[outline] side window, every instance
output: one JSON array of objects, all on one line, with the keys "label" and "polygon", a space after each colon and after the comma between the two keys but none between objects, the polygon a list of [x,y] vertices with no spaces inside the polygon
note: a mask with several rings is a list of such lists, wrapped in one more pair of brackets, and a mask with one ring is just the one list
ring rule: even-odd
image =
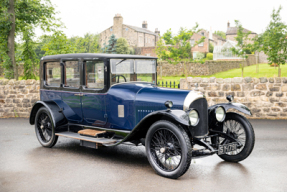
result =
[{"label": "side window", "polygon": [[65,61],[65,76],[64,81],[65,79],[65,87],[70,87],[79,88],[80,86],[80,69],[79,62],[77,61]]},{"label": "side window", "polygon": [[104,62],[102,61],[86,61],[85,68],[86,87],[88,88],[99,89],[103,89],[104,87]]},{"label": "side window", "polygon": [[61,83],[61,69],[60,62],[48,62],[45,64],[46,68],[46,75],[45,73],[46,79],[46,85],[48,86],[59,87]]}]

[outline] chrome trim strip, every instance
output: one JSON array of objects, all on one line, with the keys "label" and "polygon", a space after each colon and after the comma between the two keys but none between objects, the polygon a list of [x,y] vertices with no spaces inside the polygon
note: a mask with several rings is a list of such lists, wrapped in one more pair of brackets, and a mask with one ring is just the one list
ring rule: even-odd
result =
[{"label": "chrome trim strip", "polygon": [[189,110],[189,107],[191,103],[198,99],[205,98],[205,97],[202,92],[196,91],[190,91],[186,97],[183,104],[183,110],[185,111]]},{"label": "chrome trim strip", "polygon": [[129,133],[132,131],[121,130],[115,129],[111,129],[100,127],[90,126],[86,125],[76,124],[69,123],[68,125],[72,125],[77,126],[86,127],[90,128],[104,130],[109,131],[120,132],[125,133]]}]

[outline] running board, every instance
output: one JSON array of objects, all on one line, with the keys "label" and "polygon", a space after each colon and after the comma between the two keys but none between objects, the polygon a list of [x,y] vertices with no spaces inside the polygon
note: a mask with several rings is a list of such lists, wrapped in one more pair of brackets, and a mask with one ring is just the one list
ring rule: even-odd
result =
[{"label": "running board", "polygon": [[[98,148],[98,144],[103,145],[107,145],[114,144],[119,141],[115,139],[101,138],[97,138],[86,136],[82,136],[77,133],[67,131],[65,132],[55,133],[55,135],[79,140],[81,141],[81,146],[85,146],[94,148]],[[97,145],[90,145],[91,143],[95,143]]]}]

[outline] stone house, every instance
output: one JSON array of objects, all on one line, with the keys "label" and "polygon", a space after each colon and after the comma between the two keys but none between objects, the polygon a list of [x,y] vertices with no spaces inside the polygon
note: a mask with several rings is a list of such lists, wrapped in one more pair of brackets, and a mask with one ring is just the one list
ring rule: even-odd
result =
[{"label": "stone house", "polygon": [[[230,23],[228,21],[227,25],[226,38],[226,40],[229,40],[237,42],[235,39],[236,35],[237,37],[237,32],[238,28],[236,27],[230,27]],[[243,32],[246,33],[250,32],[250,34],[248,36],[249,40],[248,38],[247,43],[253,43],[254,41],[252,39],[257,36],[257,33],[251,31],[247,29],[243,28]]]},{"label": "stone house", "polygon": [[[108,44],[108,40],[113,33],[117,37],[115,38],[120,38],[122,37],[126,39],[131,47],[137,48],[137,53],[142,52],[146,55],[153,55],[152,51],[153,51],[156,45],[156,43],[159,39],[160,31],[159,32],[157,28],[154,32],[148,30],[148,26],[147,21],[143,21],[142,26],[143,27],[138,27],[125,24],[123,24],[123,18],[120,14],[116,14],[114,18],[113,19],[113,26],[112,26],[100,33],[100,38],[99,40],[102,47],[105,45],[103,44]],[[141,48],[145,48],[144,51],[141,51]]]},{"label": "stone house", "polygon": [[[195,34],[191,37],[190,42],[191,46],[193,46],[195,47],[192,47],[191,51],[193,55],[193,58],[195,58],[198,52],[203,53],[205,54],[209,52],[209,49],[210,43],[214,46],[219,46],[223,45],[226,41],[226,40],[217,35],[212,33],[212,36],[209,31],[205,30],[202,30],[197,33],[193,33]],[[195,43],[200,40],[204,35],[205,39],[204,42],[200,43],[200,44],[194,46]]]}]

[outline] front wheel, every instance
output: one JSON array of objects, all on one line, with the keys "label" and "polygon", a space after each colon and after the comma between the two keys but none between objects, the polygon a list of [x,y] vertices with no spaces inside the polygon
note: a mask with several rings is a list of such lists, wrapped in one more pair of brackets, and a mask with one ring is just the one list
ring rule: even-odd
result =
[{"label": "front wheel", "polygon": [[161,120],[153,124],[150,128],[147,133],[145,144],[147,157],[150,164],[157,173],[162,176],[175,179],[183,175],[188,169],[190,165],[191,161],[192,153],[192,149],[189,137],[183,128],[179,127],[168,121]]},{"label": "front wheel", "polygon": [[55,135],[55,131],[51,116],[51,115],[48,110],[44,107],[41,107],[38,111],[36,115],[35,124],[35,129],[36,135],[38,140],[42,146],[51,148],[52,147],[55,145],[58,139],[58,136]]},{"label": "front wheel", "polygon": [[[231,152],[226,153],[228,154],[219,155],[219,157],[226,161],[233,162],[238,162],[243,160],[247,158],[251,153],[253,149],[255,141],[255,136],[254,131],[252,126],[246,118],[238,114],[234,113],[227,113],[226,118],[223,124],[223,132],[236,139],[241,142],[242,146],[236,150]],[[219,138],[219,143],[220,145],[229,143],[231,141],[227,140],[229,139]]]}]

